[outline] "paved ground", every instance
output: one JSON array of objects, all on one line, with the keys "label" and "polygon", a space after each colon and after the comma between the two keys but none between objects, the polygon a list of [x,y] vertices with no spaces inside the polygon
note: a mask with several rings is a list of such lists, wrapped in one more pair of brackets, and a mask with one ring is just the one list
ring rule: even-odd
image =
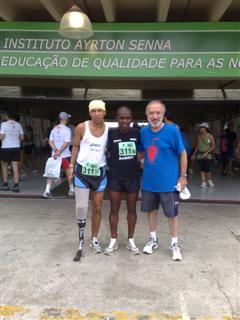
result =
[{"label": "paved ground", "polygon": [[[180,262],[173,262],[170,257],[167,221],[163,216],[159,216],[159,231],[160,247],[153,255],[132,256],[126,249],[126,234],[125,203],[122,207],[119,235],[120,249],[111,256],[93,254],[89,247],[90,234],[88,225],[86,232],[85,255],[80,263],[72,262],[78,243],[78,233],[74,218],[74,200],[0,199],[1,225],[1,266],[2,272],[1,283],[1,306],[0,313],[1,319],[12,320],[22,319],[26,320],[73,319],[106,319],[110,320],[139,319],[143,320],[164,319],[240,319],[239,297],[240,287],[239,267],[240,257],[239,237],[240,207],[235,205],[205,204],[181,204],[181,227],[180,238],[184,260]],[[144,246],[148,236],[145,214],[139,214],[135,238],[140,249]],[[107,245],[109,238],[108,216],[109,204],[105,201],[103,209],[103,218],[99,237],[103,245]]]}]

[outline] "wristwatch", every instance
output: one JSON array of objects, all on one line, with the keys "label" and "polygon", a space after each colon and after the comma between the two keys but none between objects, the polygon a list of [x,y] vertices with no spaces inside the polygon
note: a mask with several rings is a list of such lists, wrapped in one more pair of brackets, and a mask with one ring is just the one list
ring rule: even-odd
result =
[{"label": "wristwatch", "polygon": [[180,176],[188,177],[187,176],[187,174],[185,173],[181,173]]}]

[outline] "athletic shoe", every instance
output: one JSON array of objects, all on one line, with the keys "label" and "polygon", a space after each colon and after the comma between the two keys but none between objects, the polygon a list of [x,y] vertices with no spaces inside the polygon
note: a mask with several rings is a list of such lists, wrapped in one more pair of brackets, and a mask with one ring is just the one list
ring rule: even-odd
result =
[{"label": "athletic shoe", "polygon": [[139,249],[137,248],[135,244],[134,245],[134,246],[128,241],[127,245],[127,249],[130,250],[131,254],[135,255],[139,255],[141,253]]},{"label": "athletic shoe", "polygon": [[15,183],[12,188],[12,192],[18,193],[20,190],[19,189],[19,185],[16,183]]},{"label": "athletic shoe", "polygon": [[4,183],[2,188],[0,189],[4,191],[9,191],[10,189],[8,183]]},{"label": "athletic shoe", "polygon": [[45,191],[42,195],[43,197],[47,199],[51,199],[53,197],[51,192],[47,192]]},{"label": "athletic shoe", "polygon": [[212,180],[208,180],[208,183],[210,187],[215,187],[215,186]]},{"label": "athletic shoe", "polygon": [[206,188],[207,186],[205,181],[203,181],[200,186],[202,188]]},{"label": "athletic shoe", "polygon": [[74,197],[75,196],[75,192],[73,190],[69,190],[68,193],[69,198],[70,197]]},{"label": "athletic shoe", "polygon": [[156,241],[154,238],[150,238],[148,242],[144,247],[143,249],[143,253],[150,254],[152,254],[154,250],[158,248],[158,238],[156,238]]},{"label": "athletic shoe", "polygon": [[111,254],[118,249],[119,246],[117,240],[112,247],[111,245],[110,247],[110,243],[109,246],[105,248],[104,253],[104,254],[109,255]]},{"label": "athletic shoe", "polygon": [[171,247],[172,253],[172,260],[176,261],[180,261],[182,260],[182,256],[180,250],[180,245],[179,247],[178,243],[174,243]]},{"label": "athletic shoe", "polygon": [[94,253],[99,253],[103,252],[103,250],[98,241],[93,242],[91,239],[90,246],[93,250]]}]

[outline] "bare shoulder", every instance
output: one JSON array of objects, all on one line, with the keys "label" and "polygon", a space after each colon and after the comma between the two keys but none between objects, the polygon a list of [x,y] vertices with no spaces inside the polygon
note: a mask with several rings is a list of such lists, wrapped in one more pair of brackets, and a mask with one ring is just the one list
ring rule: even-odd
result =
[{"label": "bare shoulder", "polygon": [[82,122],[78,124],[75,129],[75,134],[77,134],[81,136],[83,136],[85,131],[85,124],[86,123]]},{"label": "bare shoulder", "polygon": [[214,135],[212,134],[210,134],[210,139],[214,139]]}]

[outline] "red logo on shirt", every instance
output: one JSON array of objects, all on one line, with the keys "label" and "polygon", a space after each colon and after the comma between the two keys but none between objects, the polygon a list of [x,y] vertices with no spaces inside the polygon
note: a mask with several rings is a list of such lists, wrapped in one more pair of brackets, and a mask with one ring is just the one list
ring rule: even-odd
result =
[{"label": "red logo on shirt", "polygon": [[154,162],[156,155],[158,151],[158,149],[155,145],[151,145],[147,150],[148,157],[150,162]]}]

